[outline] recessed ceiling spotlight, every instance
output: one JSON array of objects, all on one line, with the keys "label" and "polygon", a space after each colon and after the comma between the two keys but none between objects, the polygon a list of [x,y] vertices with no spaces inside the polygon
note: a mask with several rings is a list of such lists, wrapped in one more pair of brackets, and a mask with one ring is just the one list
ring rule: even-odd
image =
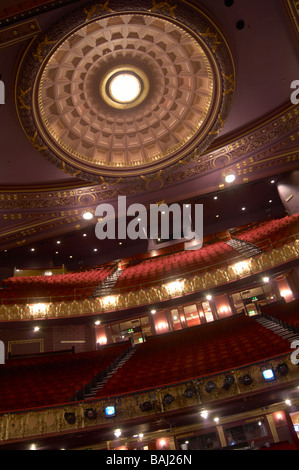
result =
[{"label": "recessed ceiling spotlight", "polygon": [[212,298],[212,296],[211,295],[207,295],[206,298],[209,302]]},{"label": "recessed ceiling spotlight", "polygon": [[35,250],[35,248],[31,248],[31,251],[34,252]]},{"label": "recessed ceiling spotlight", "polygon": [[34,332],[38,332],[40,329],[40,327],[36,326],[34,328]]},{"label": "recessed ceiling spotlight", "polygon": [[214,196],[214,200],[217,200],[219,198],[216,196]]},{"label": "recessed ceiling spotlight", "polygon": [[92,212],[88,211],[86,212],[84,212],[83,215],[82,215],[85,220],[90,220],[94,217],[93,216]]},{"label": "recessed ceiling spotlight", "polygon": [[56,251],[55,254],[58,254],[60,252]]},{"label": "recessed ceiling spotlight", "polygon": [[122,245],[122,242],[119,242],[119,245]]},{"label": "recessed ceiling spotlight", "polygon": [[73,258],[72,254],[71,256],[70,254],[69,258]]},{"label": "recessed ceiling spotlight", "polygon": [[225,178],[225,180],[227,183],[231,183],[234,182],[236,178],[234,174],[232,173],[228,174]]},{"label": "recessed ceiling spotlight", "polygon": [[156,310],[152,309],[151,312],[153,314],[157,313],[156,312]]},{"label": "recessed ceiling spotlight", "polygon": [[272,200],[269,200],[269,203],[272,203]]},{"label": "recessed ceiling spotlight", "polygon": [[216,218],[219,218],[219,214],[218,215],[217,213]]},{"label": "recessed ceiling spotlight", "polygon": [[99,325],[100,323],[100,321],[98,320],[94,322],[96,324],[94,325]]},{"label": "recessed ceiling spotlight", "polygon": [[244,207],[242,207],[242,211],[245,211],[247,209]]},{"label": "recessed ceiling spotlight", "polygon": [[61,242],[59,240],[55,243],[60,244]]},{"label": "recessed ceiling spotlight", "polygon": [[97,252],[99,250],[96,248],[94,248],[94,252]]},{"label": "recessed ceiling spotlight", "polygon": [[271,184],[274,184],[275,182],[274,178],[272,181],[271,179]]},{"label": "recessed ceiling spotlight", "polygon": [[84,232],[83,237],[86,237],[88,235],[85,233]]}]

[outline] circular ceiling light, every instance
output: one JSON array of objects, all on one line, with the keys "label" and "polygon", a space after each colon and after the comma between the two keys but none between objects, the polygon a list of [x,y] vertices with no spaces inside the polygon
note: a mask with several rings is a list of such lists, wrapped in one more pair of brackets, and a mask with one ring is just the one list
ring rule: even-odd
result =
[{"label": "circular ceiling light", "polygon": [[90,220],[94,217],[93,216],[92,212],[86,211],[88,212],[83,213],[83,218],[86,220]]},{"label": "circular ceiling light", "polygon": [[129,103],[135,100],[139,95],[141,91],[141,83],[139,79],[134,74],[126,72],[128,73],[121,73],[116,75],[112,77],[109,88],[110,94],[114,100],[120,103]]},{"label": "circular ceiling light", "polygon": [[231,183],[235,181],[235,177],[236,178],[234,174],[228,174],[225,178],[225,180],[227,183]]},{"label": "circular ceiling light", "polygon": [[124,66],[115,67],[106,72],[102,78],[100,84],[100,94],[102,98],[108,105],[118,109],[128,109],[136,106],[142,102],[146,97],[149,91],[149,81],[144,71],[137,67],[132,65],[122,65]]}]

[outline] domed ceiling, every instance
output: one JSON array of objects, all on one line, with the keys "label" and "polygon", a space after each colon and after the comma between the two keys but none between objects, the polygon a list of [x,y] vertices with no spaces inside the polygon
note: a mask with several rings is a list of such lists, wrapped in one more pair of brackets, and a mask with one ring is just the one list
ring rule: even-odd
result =
[{"label": "domed ceiling", "polygon": [[[38,37],[23,56],[17,79],[18,113],[25,132],[34,142],[44,156],[59,167],[88,181],[99,182],[102,176],[110,181],[114,179],[142,176],[171,168],[180,161],[189,160],[206,149],[217,135],[229,112],[234,90],[234,66],[225,41],[216,25],[195,6],[178,3],[174,8],[151,8],[154,3],[147,1],[130,2],[130,7],[117,1],[109,1],[109,7],[90,4],[65,18],[44,34]],[[111,92],[119,75],[135,78],[138,89],[135,97],[117,99]],[[22,90],[28,90],[25,97],[21,95]]]},{"label": "domed ceiling", "polygon": [[[136,241],[124,241],[120,248],[117,240],[106,245],[95,239],[94,221],[81,218],[85,211],[94,211],[103,200],[117,206],[117,196],[126,196],[128,204],[137,202],[143,204],[199,201],[204,203],[204,230],[208,235],[284,212],[284,202],[272,182],[284,179],[298,168],[298,107],[290,102],[291,82],[299,77],[298,52],[299,13],[294,0],[254,0],[247,2],[220,0],[106,0],[92,3],[88,0],[7,0],[0,10],[0,75],[5,84],[5,105],[0,106],[1,152],[0,169],[0,260],[2,266],[20,264],[20,257],[37,256],[29,263],[36,266],[50,259],[53,265],[75,262],[75,253],[66,253],[68,233],[79,242],[85,230],[93,240],[80,248],[81,261],[95,264],[103,262],[102,253],[119,258],[138,250]],[[57,262],[55,239],[65,237],[64,252]],[[230,171],[236,176],[233,184],[225,183],[225,176]],[[95,259],[94,250],[97,246],[99,256]],[[289,201],[295,208],[295,196]],[[41,259],[42,250],[49,256]]]}]

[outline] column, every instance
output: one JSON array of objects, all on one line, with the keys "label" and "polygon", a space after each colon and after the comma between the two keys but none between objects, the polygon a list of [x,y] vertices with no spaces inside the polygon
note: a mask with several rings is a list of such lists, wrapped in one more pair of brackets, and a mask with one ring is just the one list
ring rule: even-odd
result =
[{"label": "column", "polygon": [[222,448],[227,446],[227,444],[223,428],[222,426],[216,426],[216,427],[220,442],[220,444]]}]

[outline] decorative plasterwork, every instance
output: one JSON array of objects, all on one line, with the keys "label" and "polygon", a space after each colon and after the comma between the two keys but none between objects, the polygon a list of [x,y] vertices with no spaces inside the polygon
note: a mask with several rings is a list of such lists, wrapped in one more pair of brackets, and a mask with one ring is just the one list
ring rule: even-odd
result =
[{"label": "decorative plasterwork", "polygon": [[[140,306],[148,306],[177,297],[181,297],[206,290],[233,282],[268,270],[276,266],[282,265],[299,257],[299,240],[295,240],[294,242],[261,254],[253,258],[249,259],[241,274],[232,264],[225,268],[221,268],[209,271],[204,274],[191,275],[181,280],[177,287],[173,284],[170,289],[169,284],[164,282],[159,286],[146,287],[135,291],[112,292],[111,296],[102,298],[88,299],[81,301],[51,302],[47,304],[45,308],[34,315],[29,304],[23,305],[14,304],[10,305],[0,304],[0,322],[7,321],[32,320],[54,318],[60,318],[98,314],[109,312],[118,311]],[[40,297],[38,302],[42,302]],[[35,299],[31,299],[33,303]]]},{"label": "decorative plasterwork", "polygon": [[[222,400],[244,399],[252,394],[274,392],[279,387],[290,387],[298,382],[298,366],[294,365],[290,359],[291,352],[282,356],[226,371],[207,377],[193,378],[174,385],[165,386],[131,394],[77,402],[59,406],[42,408],[34,411],[12,413],[0,415],[0,441],[8,443],[13,440],[55,435],[56,434],[95,429],[107,425],[119,425],[128,421],[160,417],[167,417],[167,412],[179,412],[183,410],[187,413],[208,406],[215,406]],[[286,376],[276,372],[276,377],[274,381],[265,383],[262,374],[262,368],[268,367],[276,371],[282,363],[287,370]],[[105,414],[105,406],[116,405],[116,417],[106,419]],[[94,419],[88,419],[86,411],[92,408]],[[244,376],[251,378],[248,385],[241,383]],[[171,403],[167,404],[164,399],[166,395],[172,397]],[[231,384],[229,387],[225,386],[228,376]],[[213,385],[213,391],[208,391],[211,381]],[[145,402],[148,412],[142,406]]]},{"label": "decorative plasterwork", "polygon": [[[193,151],[200,153],[210,145],[222,128],[231,106],[235,82],[232,58],[224,38],[215,24],[191,4],[177,2],[174,9],[168,2],[159,3],[143,0],[126,6],[112,0],[104,3],[91,4],[72,14],[32,43],[23,57],[17,74],[16,91],[16,104],[21,124],[32,145],[53,163],[66,172],[91,182],[100,182],[103,176],[109,183],[124,177],[143,177],[171,167],[179,168],[182,160],[188,161]],[[143,102],[131,110],[115,110],[102,99],[98,90],[102,75],[108,70],[124,63],[131,64],[143,70],[149,81],[149,94]]]},{"label": "decorative plasterwork", "polygon": [[36,20],[31,20],[29,21],[20,23],[20,24],[2,29],[0,29],[0,48],[7,47],[19,42],[25,41],[33,36],[38,35],[41,31],[39,24]]},{"label": "decorative plasterwork", "polygon": [[[62,212],[78,217],[75,224],[83,228],[81,214],[84,208],[94,208],[105,200],[117,199],[118,195],[133,196],[144,195],[146,191],[153,193],[157,190],[203,175],[218,171],[219,175],[215,181],[216,186],[208,190],[224,189],[229,186],[224,183],[220,173],[226,168],[232,168],[237,176],[236,184],[239,184],[257,179],[263,171],[270,171],[273,175],[281,172],[290,171],[298,168],[299,153],[297,148],[299,121],[299,113],[298,106],[291,106],[279,111],[271,118],[259,123],[253,128],[243,130],[241,134],[217,145],[217,140],[210,151],[200,155],[194,150],[191,162],[181,161],[180,168],[176,171],[161,170],[151,175],[142,175],[133,185],[120,178],[110,181],[101,176],[99,184],[84,185],[77,182],[70,188],[69,184],[64,187],[47,186],[43,185],[30,188],[0,188],[0,217],[6,220],[16,220],[17,223],[1,231],[1,245],[3,249],[10,248],[12,241],[24,241],[23,230],[26,230],[26,222],[29,218],[31,223],[35,220],[39,226],[38,233],[41,238],[52,236],[55,229],[68,231],[72,226],[66,220],[58,219]],[[32,238],[26,237],[26,244]],[[24,95],[24,104],[26,104],[26,95]],[[206,189],[203,185],[202,190]],[[49,232],[49,223],[51,227]]]}]

